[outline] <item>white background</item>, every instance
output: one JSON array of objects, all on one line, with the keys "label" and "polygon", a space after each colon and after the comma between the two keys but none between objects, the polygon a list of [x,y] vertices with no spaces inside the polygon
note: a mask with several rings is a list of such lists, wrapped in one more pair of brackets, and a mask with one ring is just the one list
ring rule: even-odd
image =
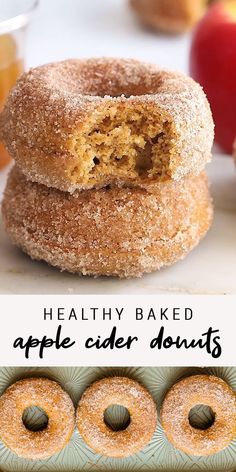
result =
[{"label": "white background", "polygon": [[[111,296],[106,297],[100,296],[37,296],[1,296],[1,302],[4,307],[1,314],[0,348],[0,365],[7,366],[11,365],[32,366],[38,365],[65,366],[159,366],[235,366],[236,356],[235,329],[231,323],[235,316],[236,304],[236,297],[224,297],[174,296],[170,298],[163,296]],[[215,359],[204,350],[198,348],[186,350],[173,348],[160,350],[149,350],[149,341],[158,335],[161,326],[165,327],[165,336],[171,336],[175,339],[178,335],[189,340],[201,338],[202,333],[206,332],[210,326],[214,329],[219,329],[222,348],[222,356]],[[45,336],[54,338],[59,324],[61,324],[63,337],[69,337],[77,342],[72,348],[64,350],[45,349],[44,359],[39,360],[39,348],[31,349],[29,360],[25,359],[23,350],[13,348],[13,344],[16,338],[21,337],[26,341],[30,335],[39,339]],[[117,326],[117,332],[119,336],[138,336],[139,342],[134,344],[132,349],[106,350],[85,349],[84,342],[88,337],[96,338],[100,334],[102,339],[110,335],[113,326]],[[102,308],[126,308],[119,323],[113,310],[111,320],[102,321]],[[157,319],[139,321],[135,321],[135,313],[136,307],[143,307],[146,316],[150,308],[154,308]],[[53,309],[53,320],[43,321],[44,307]],[[185,307],[193,308],[193,318],[189,321],[185,321],[183,316]],[[169,321],[160,320],[160,308],[169,307],[168,313]],[[58,307],[64,308],[65,321],[58,321],[56,314]],[[180,308],[180,320],[174,322],[172,312],[173,307]],[[96,321],[92,321],[90,307],[99,307]],[[72,307],[76,310],[78,320],[67,320]],[[84,317],[89,318],[88,322],[81,320],[81,307],[85,308]]]},{"label": "white background", "polygon": [[128,0],[40,0],[39,7],[30,28],[27,50],[27,65],[35,66],[41,63],[75,57],[109,56],[130,57],[153,62],[169,68],[187,71],[188,67],[189,36],[171,37],[158,35],[142,30],[128,4]]}]

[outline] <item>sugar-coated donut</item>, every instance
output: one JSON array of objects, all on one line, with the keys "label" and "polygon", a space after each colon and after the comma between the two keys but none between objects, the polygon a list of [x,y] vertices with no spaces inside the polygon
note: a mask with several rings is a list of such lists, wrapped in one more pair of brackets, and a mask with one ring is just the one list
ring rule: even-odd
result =
[{"label": "sugar-coated donut", "polygon": [[[151,439],[155,431],[157,423],[157,412],[155,404],[149,392],[139,383],[126,377],[112,377],[105,378],[94,383],[85,391],[78,405],[76,422],[79,432],[86,443],[96,452],[105,456],[118,458],[130,456],[138,452],[144,448]],[[104,417],[105,410],[112,405],[120,405],[124,407],[128,410],[130,417],[130,422],[126,429],[117,431],[113,431],[105,422]]]},{"label": "sugar-coated donut", "polygon": [[[184,379],[175,384],[169,391],[164,400],[161,411],[161,420],[164,431],[168,439],[177,449],[181,450],[187,454],[197,456],[205,456],[217,453],[227,447],[236,436],[236,394],[223,380],[215,376],[203,375],[195,375]],[[189,413],[192,408],[198,404],[202,404],[210,407],[215,415],[214,423],[207,430],[198,429],[190,425],[189,418]]]},{"label": "sugar-coated donut", "polygon": [[214,133],[212,117],[208,102],[201,87],[191,79],[182,74],[160,70],[157,66],[126,59],[104,59],[70,60],[41,66],[23,74],[10,94],[0,120],[0,133],[10,153],[28,179],[72,193],[77,189],[85,189],[105,186],[109,184],[123,185],[162,181],[171,178],[177,180],[188,174],[199,174],[210,159]]},{"label": "sugar-coated donut", "polygon": [[192,28],[203,15],[207,9],[208,0],[130,0],[130,3],[134,10],[137,14],[142,23],[152,29],[170,33],[182,33]]},{"label": "sugar-coated donut", "polygon": [[72,195],[27,180],[15,166],[10,174],[5,192],[2,209],[6,230],[15,244],[20,247],[34,259],[43,260],[61,269],[86,275],[112,275],[122,277],[135,277],[173,263],[182,258],[196,245],[208,230],[212,220],[212,208],[207,179],[204,173],[197,177],[183,179],[179,182],[170,181],[141,188],[112,188],[94,189]]},{"label": "sugar-coated donut", "polygon": [[[45,459],[59,452],[69,441],[74,430],[75,424],[75,412],[73,404],[68,394],[57,383],[46,378],[27,378],[16,382],[10,386],[0,398],[0,438],[3,443],[16,454],[20,457],[33,460]],[[48,424],[46,428],[40,431],[32,431],[26,428],[23,422],[22,417],[25,410],[31,406],[36,406],[44,410],[48,417]]]}]

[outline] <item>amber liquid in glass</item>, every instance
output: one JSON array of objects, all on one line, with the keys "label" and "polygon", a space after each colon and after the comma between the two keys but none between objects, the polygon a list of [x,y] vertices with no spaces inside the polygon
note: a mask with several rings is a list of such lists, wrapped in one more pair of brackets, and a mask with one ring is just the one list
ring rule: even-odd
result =
[{"label": "amber liquid in glass", "polygon": [[[0,36],[0,113],[2,109],[6,100],[8,94],[10,90],[23,70],[23,60],[17,59],[17,47],[14,39],[11,35],[8,34]],[[10,161],[10,157],[6,150],[0,141],[0,169],[6,165]]]}]

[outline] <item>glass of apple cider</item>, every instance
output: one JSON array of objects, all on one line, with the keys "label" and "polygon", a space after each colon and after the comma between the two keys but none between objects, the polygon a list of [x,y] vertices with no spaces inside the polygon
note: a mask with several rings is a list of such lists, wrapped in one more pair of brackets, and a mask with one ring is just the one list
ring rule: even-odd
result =
[{"label": "glass of apple cider", "polygon": [[[24,71],[24,57],[25,39],[28,25],[32,14],[37,5],[38,0],[0,0],[0,112],[1,112],[9,92],[12,87],[15,83],[18,77]],[[0,170],[9,162],[10,158],[2,143],[0,141]]]}]

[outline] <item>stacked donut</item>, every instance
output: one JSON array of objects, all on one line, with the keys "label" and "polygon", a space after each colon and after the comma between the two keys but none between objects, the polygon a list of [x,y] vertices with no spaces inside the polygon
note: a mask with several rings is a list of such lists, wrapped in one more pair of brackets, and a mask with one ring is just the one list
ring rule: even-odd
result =
[{"label": "stacked donut", "polygon": [[12,91],[0,119],[1,136],[16,163],[9,177],[3,203],[3,213],[6,229],[14,243],[20,247],[34,259],[43,260],[63,270],[88,275],[110,275],[122,277],[135,277],[171,264],[182,258],[195,247],[208,230],[212,220],[212,206],[204,167],[210,159],[214,132],[211,112],[206,98],[200,86],[184,75],[161,70],[155,66],[133,60],[121,59],[91,59],[87,60],[68,60],[39,67],[24,74]]}]

